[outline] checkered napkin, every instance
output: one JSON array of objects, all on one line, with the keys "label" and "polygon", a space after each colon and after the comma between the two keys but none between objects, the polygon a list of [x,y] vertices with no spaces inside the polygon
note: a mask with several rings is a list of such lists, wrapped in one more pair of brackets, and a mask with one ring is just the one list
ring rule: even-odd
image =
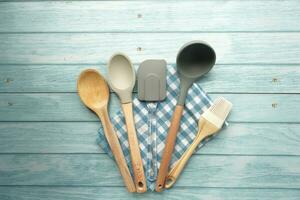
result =
[{"label": "checkered napkin", "polygon": [[[178,160],[192,142],[198,130],[198,123],[200,116],[212,103],[212,102],[205,92],[203,91],[199,85],[193,83],[193,85],[188,92],[183,113],[174,151],[172,157],[171,166]],[[173,113],[177,100],[177,95],[179,91],[179,79],[177,75],[175,66],[168,66],[167,77],[167,96],[165,100],[157,104],[156,113],[156,133],[157,155],[155,156],[157,160],[157,168],[159,168],[161,159],[165,144],[164,142],[168,132]],[[153,158],[148,154],[149,136],[148,131],[149,127],[149,113],[147,103],[138,100],[135,95],[133,102],[134,117],[137,135],[145,172],[149,166],[149,159]],[[130,155],[125,122],[122,111],[119,111],[111,120],[122,147],[124,155],[128,164],[130,170],[132,171],[130,160]],[[113,158],[110,148],[104,135],[103,129],[101,127],[99,131],[98,143],[109,156]],[[155,181],[147,177],[147,188],[153,191],[155,187]],[[203,142],[199,147],[203,145]]]}]

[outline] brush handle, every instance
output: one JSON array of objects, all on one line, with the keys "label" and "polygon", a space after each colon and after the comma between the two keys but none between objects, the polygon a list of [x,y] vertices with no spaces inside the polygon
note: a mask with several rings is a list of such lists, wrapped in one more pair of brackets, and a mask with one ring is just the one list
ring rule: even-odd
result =
[{"label": "brush handle", "polygon": [[196,137],[192,144],[189,147],[177,162],[176,162],[174,167],[172,168],[167,177],[166,180],[165,188],[169,189],[170,188],[173,186],[176,181],[178,177],[181,173],[188,161],[197,147],[200,143],[205,137],[205,135],[198,131],[197,136],[199,133],[199,137]]},{"label": "brush handle", "polygon": [[112,152],[113,154],[118,167],[128,191],[131,192],[136,192],[136,189],[127,164],[117,136],[112,125],[106,108],[102,108],[104,109],[101,109],[96,112],[99,117],[101,120],[104,131],[105,136]]},{"label": "brush handle", "polygon": [[172,155],[176,140],[177,134],[180,124],[182,114],[183,110],[183,105],[177,105],[173,114],[173,116],[169,130],[168,134],[166,139],[165,146],[161,161],[157,179],[156,186],[156,190],[157,192],[161,192],[164,187],[169,165]]},{"label": "brush handle", "polygon": [[193,142],[181,157],[175,164],[174,166],[169,173],[166,179],[166,182],[165,187],[167,188],[171,188],[176,181],[178,177],[181,173],[190,158],[200,143],[202,141],[209,136],[210,136],[219,130],[218,128],[214,126],[215,125],[211,123],[204,118],[202,116],[199,121],[199,129]]},{"label": "brush handle", "polygon": [[147,191],[146,183],[146,179],[144,173],[143,165],[141,156],[140,151],[138,139],[136,133],[134,122],[133,112],[132,107],[132,102],[128,103],[122,104],[123,113],[125,117],[125,120],[127,128],[128,139],[130,150],[131,160],[133,169],[134,177],[136,188],[138,193],[142,193]]}]

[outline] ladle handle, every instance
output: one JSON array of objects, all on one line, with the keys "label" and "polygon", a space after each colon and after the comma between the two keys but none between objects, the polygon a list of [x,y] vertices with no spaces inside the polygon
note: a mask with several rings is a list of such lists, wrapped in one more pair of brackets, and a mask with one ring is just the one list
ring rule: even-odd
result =
[{"label": "ladle handle", "polygon": [[164,187],[169,165],[172,155],[176,140],[177,134],[179,127],[183,110],[183,105],[177,105],[173,114],[173,116],[169,130],[168,134],[166,139],[165,146],[161,161],[157,179],[156,186],[156,190],[157,192],[161,192]]},{"label": "ladle handle", "polygon": [[136,133],[134,122],[132,107],[132,103],[124,103],[126,104],[122,104],[123,113],[124,113],[127,130],[129,144],[130,150],[131,160],[133,169],[134,177],[136,188],[138,193],[142,193],[147,191],[146,180],[144,173],[143,165],[141,156],[140,151],[138,139]]},{"label": "ladle handle", "polygon": [[136,189],[127,164],[117,136],[112,125],[108,114],[107,109],[102,109],[97,112],[97,113],[99,117],[101,120],[104,131],[105,136],[107,140],[111,150],[113,154],[118,167],[128,191],[131,192],[136,192]]}]

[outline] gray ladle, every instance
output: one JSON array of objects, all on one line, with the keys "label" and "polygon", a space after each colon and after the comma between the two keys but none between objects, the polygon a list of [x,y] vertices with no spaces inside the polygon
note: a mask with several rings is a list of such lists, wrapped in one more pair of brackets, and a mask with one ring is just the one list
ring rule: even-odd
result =
[{"label": "gray ladle", "polygon": [[180,92],[171,123],[165,143],[165,147],[160,164],[160,166],[156,184],[156,191],[159,192],[163,189],[168,171],[168,169],[172,154],[174,148],[177,135],[183,110],[187,92],[191,85],[201,77],[205,74],[209,72],[214,65],[216,60],[216,55],[212,47],[204,42],[200,41],[193,41],[184,45],[179,51],[176,62],[177,66],[178,74],[180,78]]},{"label": "gray ladle", "polygon": [[135,70],[128,57],[123,54],[119,53],[112,56],[109,62],[108,66],[108,70],[109,82],[112,89],[116,92],[120,99],[125,120],[127,129],[128,139],[133,170],[135,183],[137,192],[142,193],[147,191],[146,183],[146,179],[144,173],[143,165],[141,156],[140,151],[138,139],[136,133],[134,122],[133,112],[132,107],[132,91],[134,87],[136,79]]}]

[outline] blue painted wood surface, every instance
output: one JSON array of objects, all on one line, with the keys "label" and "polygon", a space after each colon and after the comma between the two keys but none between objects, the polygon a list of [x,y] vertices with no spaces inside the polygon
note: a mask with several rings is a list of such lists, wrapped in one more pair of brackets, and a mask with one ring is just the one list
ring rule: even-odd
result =
[{"label": "blue painted wood surface", "polygon": [[[86,199],[151,199],[155,198],[174,199],[223,199],[227,200],[260,199],[285,199],[300,200],[300,24],[300,2],[296,0],[279,1],[237,0],[205,1],[87,1],[0,1],[0,200],[46,199],[51,200]],[[128,54],[137,67],[142,60],[150,58],[165,58],[169,64],[174,64],[177,51],[182,44],[193,39],[200,39],[208,42],[215,48],[217,55],[217,66],[198,83],[214,98],[221,95],[234,102],[234,109],[229,119],[231,125],[223,131],[193,156],[174,188],[161,194],[149,193],[140,195],[127,193],[123,185],[122,180],[114,164],[97,145],[95,140],[100,124],[95,116],[81,104],[76,93],[76,80],[81,70],[88,68],[98,69],[106,76],[107,72],[106,63],[112,53],[122,51]],[[116,96],[112,92],[110,107],[111,116],[120,109]]]}]

